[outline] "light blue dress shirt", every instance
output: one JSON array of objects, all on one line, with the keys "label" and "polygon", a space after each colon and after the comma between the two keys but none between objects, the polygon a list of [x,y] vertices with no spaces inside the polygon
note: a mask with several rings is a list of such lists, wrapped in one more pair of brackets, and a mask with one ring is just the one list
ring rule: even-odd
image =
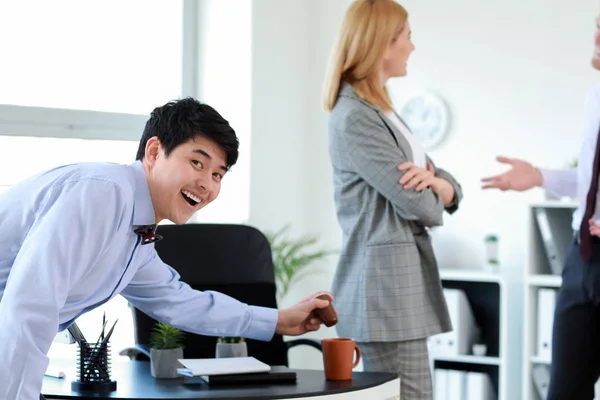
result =
[{"label": "light blue dress shirt", "polygon": [[[586,205],[587,194],[591,184],[596,145],[598,139],[600,127],[600,84],[596,84],[593,88],[589,90],[585,103],[584,112],[584,116],[581,147],[578,159],[578,167],[564,170],[556,170],[542,169],[543,181],[542,187],[554,194],[558,196],[574,197],[578,198],[578,207],[573,214],[572,225],[573,230],[578,231],[585,211]],[[600,192],[597,196],[596,209],[593,216],[596,221],[600,220]]]},{"label": "light blue dress shirt", "polygon": [[217,336],[241,336],[261,340],[271,340],[278,318],[277,310],[247,305],[220,293],[195,291],[180,280],[176,271],[161,261],[152,244],[140,246],[140,237],[133,232],[136,226],[155,223],[155,215],[145,171],[140,161],[129,165],[86,163],[59,167],[14,186],[0,198],[0,400],[38,400],[43,377],[48,363],[47,352],[56,333],[67,328],[78,316],[101,305],[120,293],[136,307],[157,319],[189,332]]}]

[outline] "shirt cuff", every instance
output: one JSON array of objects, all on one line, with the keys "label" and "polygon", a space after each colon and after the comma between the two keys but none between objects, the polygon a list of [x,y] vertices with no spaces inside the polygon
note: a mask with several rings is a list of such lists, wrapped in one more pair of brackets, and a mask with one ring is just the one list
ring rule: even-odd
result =
[{"label": "shirt cuff", "polygon": [[551,189],[553,185],[553,178],[557,177],[553,170],[544,169],[540,168],[540,172],[542,176],[542,184],[539,186],[547,190]]},{"label": "shirt cuff", "polygon": [[264,341],[270,341],[274,335],[278,320],[278,310],[273,308],[269,308],[257,306],[249,306],[251,315],[250,324],[244,336],[248,338]]},{"label": "shirt cuff", "polygon": [[453,187],[454,191],[454,196],[452,200],[448,205],[444,207],[447,212],[451,214],[457,210],[458,208],[458,203],[459,199],[458,198],[458,194],[456,190],[457,189]]}]

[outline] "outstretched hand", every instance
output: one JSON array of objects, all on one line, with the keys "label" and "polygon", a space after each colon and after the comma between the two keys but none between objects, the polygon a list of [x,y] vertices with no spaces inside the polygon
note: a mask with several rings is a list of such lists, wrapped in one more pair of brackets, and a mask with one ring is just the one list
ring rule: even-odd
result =
[{"label": "outstretched hand", "polygon": [[500,156],[496,158],[498,162],[510,165],[510,169],[504,173],[489,177],[482,178],[481,181],[484,183],[482,187],[484,189],[494,188],[504,191],[509,190],[522,191],[530,189],[543,183],[543,178],[540,170],[528,162],[523,160]]},{"label": "outstretched hand", "polygon": [[[283,310],[279,310],[279,316],[276,328],[276,333],[284,335],[295,336],[309,332],[318,330],[323,322],[319,319],[313,316],[314,309],[321,309],[327,307],[333,299],[331,293],[325,291],[321,291],[305,298],[292,307]],[[329,301],[316,298],[324,294],[329,297]]]},{"label": "outstretched hand", "polygon": [[593,236],[600,237],[600,227],[593,218],[590,218],[588,222],[589,222],[589,226],[590,234]]}]

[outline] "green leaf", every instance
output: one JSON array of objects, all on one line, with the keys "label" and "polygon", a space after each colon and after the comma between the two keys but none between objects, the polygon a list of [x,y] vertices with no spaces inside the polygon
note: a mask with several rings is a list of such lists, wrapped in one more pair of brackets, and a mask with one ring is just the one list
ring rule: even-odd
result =
[{"label": "green leaf", "polygon": [[311,248],[318,243],[318,238],[314,235],[306,235],[302,237],[293,239],[286,237],[290,226],[288,224],[275,233],[267,232],[265,234],[270,244],[272,252],[278,296],[279,300],[287,294],[292,283],[308,271],[311,266],[317,261],[325,258],[335,252],[328,250],[314,250]]},{"label": "green leaf", "polygon": [[152,330],[150,336],[150,344],[152,348],[159,349],[170,349],[183,348],[183,339],[185,335],[182,331],[176,328],[164,323],[158,322]]}]

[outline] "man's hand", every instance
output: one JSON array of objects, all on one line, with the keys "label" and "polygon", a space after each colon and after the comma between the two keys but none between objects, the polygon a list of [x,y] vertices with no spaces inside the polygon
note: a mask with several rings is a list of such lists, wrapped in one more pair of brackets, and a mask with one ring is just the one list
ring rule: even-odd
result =
[{"label": "man's hand", "polygon": [[432,185],[435,180],[433,165],[427,165],[427,168],[422,168],[417,166],[411,162],[404,162],[398,166],[398,170],[405,172],[400,179],[399,182],[407,190],[414,187],[415,191],[419,192]]},{"label": "man's hand", "polygon": [[481,187],[484,189],[493,188],[499,189],[503,191],[508,190],[522,191],[530,189],[536,186],[540,186],[543,182],[543,178],[540,170],[529,163],[523,160],[499,156],[496,160],[501,163],[510,165],[511,169],[501,174],[480,179],[485,184]]},{"label": "man's hand", "polygon": [[593,237],[594,236],[600,237],[600,227],[593,218],[590,218],[588,222],[589,222],[589,227],[590,233]]},{"label": "man's hand", "polygon": [[[283,335],[296,336],[312,331],[317,331],[320,327],[323,321],[313,316],[313,310],[327,307],[332,300],[333,302],[333,296],[328,292],[321,291],[314,294],[302,300],[294,306],[283,310],[279,310],[279,314],[276,329],[276,333]],[[330,301],[315,298],[325,293],[330,299]]]}]

